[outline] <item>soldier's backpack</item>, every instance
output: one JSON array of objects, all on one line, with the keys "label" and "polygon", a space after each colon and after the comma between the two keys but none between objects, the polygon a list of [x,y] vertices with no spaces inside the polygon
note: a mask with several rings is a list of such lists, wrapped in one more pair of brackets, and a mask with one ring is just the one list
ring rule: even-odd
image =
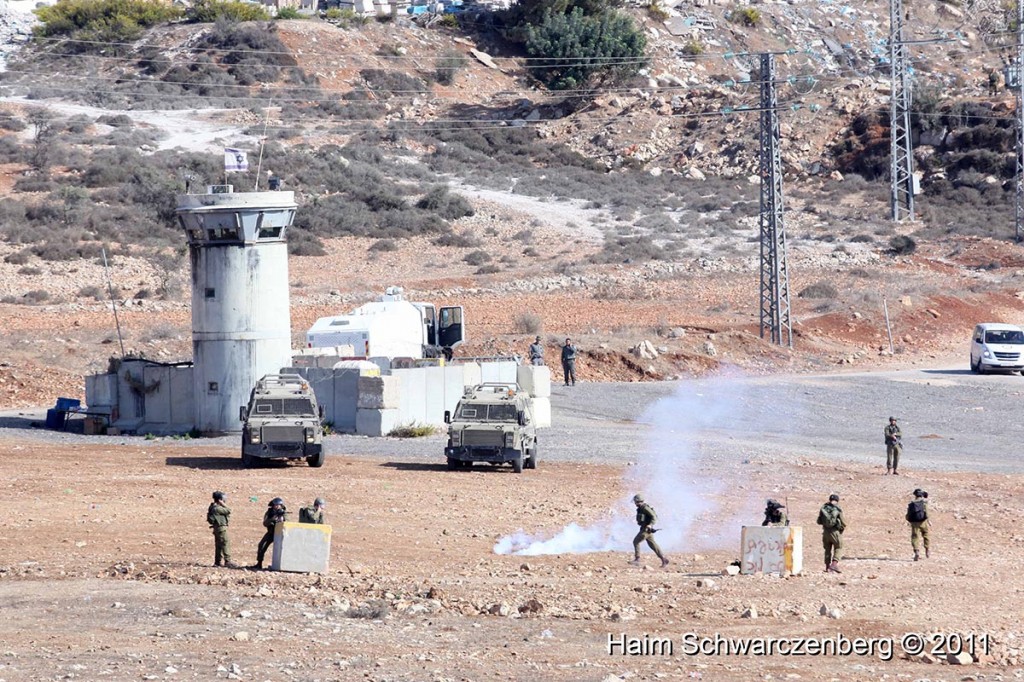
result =
[{"label": "soldier's backpack", "polygon": [[311,507],[304,507],[300,509],[299,518],[299,522],[305,524],[317,524],[313,516],[312,509]]},{"label": "soldier's backpack", "polygon": [[818,523],[828,530],[837,530],[841,532],[846,528],[841,521],[839,508],[831,504],[826,504],[821,509],[819,516]]},{"label": "soldier's backpack", "polygon": [[914,523],[920,523],[927,520],[927,512],[924,501],[917,500],[908,504],[908,508],[906,516],[906,521]]}]

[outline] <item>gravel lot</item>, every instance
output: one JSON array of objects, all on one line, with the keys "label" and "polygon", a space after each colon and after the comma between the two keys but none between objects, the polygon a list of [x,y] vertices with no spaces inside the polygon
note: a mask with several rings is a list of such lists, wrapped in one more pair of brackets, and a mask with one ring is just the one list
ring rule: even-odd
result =
[{"label": "gravel lot", "polygon": [[[676,440],[681,451],[701,453],[700,460],[711,467],[721,458],[757,458],[778,461],[833,459],[884,467],[885,450],[881,434],[889,415],[898,416],[904,435],[904,469],[1023,473],[1024,463],[1015,453],[1024,435],[1019,413],[1024,377],[1015,374],[977,376],[964,369],[949,368],[804,376],[743,377],[726,376],[682,382],[644,383],[581,383],[574,387],[553,386],[554,427],[541,431],[541,461],[623,464],[636,461],[641,451],[653,440]],[[328,454],[387,458],[423,464],[443,464],[444,434],[414,440],[380,439],[342,435],[327,437]],[[141,447],[170,444],[185,447],[235,447],[236,437],[184,440],[86,436],[27,428],[32,421],[42,422],[46,410],[0,412],[0,435],[27,435],[46,443],[130,443]]]}]

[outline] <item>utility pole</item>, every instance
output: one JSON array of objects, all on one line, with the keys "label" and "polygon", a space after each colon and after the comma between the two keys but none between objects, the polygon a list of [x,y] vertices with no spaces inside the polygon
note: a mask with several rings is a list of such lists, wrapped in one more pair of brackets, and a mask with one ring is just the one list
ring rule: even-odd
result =
[{"label": "utility pole", "polygon": [[892,221],[914,220],[913,159],[909,108],[911,100],[904,33],[904,13],[902,0],[890,0],[890,30],[889,43],[891,74],[891,101],[890,112],[891,134],[891,203]]},{"label": "utility pole", "polygon": [[766,53],[760,56],[761,71],[760,128],[760,334],[762,339],[769,335],[773,344],[793,346],[790,310],[790,300],[783,203],[782,168],[780,153],[780,127],[778,117],[774,54]]},{"label": "utility pole", "polygon": [[1024,0],[1017,0],[1017,20],[1016,31],[1017,53],[1015,63],[1007,72],[1007,86],[1012,87],[1015,95],[1016,140],[1015,153],[1016,160],[1015,177],[1015,240],[1019,243],[1022,239],[1022,220],[1024,220],[1024,74],[1022,70],[1024,66]]}]

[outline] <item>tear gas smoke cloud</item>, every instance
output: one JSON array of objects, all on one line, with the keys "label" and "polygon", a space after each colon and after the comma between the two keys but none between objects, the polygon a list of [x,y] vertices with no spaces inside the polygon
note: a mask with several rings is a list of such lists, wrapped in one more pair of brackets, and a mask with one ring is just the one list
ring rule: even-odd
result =
[{"label": "tear gas smoke cloud", "polygon": [[702,540],[691,533],[694,520],[711,508],[711,498],[722,481],[700,479],[697,466],[700,434],[709,429],[722,429],[730,419],[736,418],[743,405],[739,395],[743,382],[720,377],[711,380],[681,383],[674,393],[653,403],[639,421],[649,425],[642,450],[624,478],[625,491],[608,516],[585,527],[573,522],[554,535],[529,534],[521,530],[500,539],[494,547],[494,553],[523,555],[564,554],[629,550],[637,529],[632,495],[638,491],[658,514],[656,541],[667,552],[682,550]]}]

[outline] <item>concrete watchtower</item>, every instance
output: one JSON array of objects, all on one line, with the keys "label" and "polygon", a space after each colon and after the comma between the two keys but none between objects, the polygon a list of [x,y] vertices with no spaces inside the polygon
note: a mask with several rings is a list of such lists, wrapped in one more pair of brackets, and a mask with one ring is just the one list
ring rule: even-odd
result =
[{"label": "concrete watchtower", "polygon": [[287,231],[292,224],[297,206],[291,191],[233,193],[231,185],[207,187],[207,193],[179,195],[177,213],[188,240],[192,274],[192,312],[194,416],[196,429],[207,435],[241,430],[239,407],[247,404],[251,390],[259,378],[291,365],[291,336],[289,302]]}]

